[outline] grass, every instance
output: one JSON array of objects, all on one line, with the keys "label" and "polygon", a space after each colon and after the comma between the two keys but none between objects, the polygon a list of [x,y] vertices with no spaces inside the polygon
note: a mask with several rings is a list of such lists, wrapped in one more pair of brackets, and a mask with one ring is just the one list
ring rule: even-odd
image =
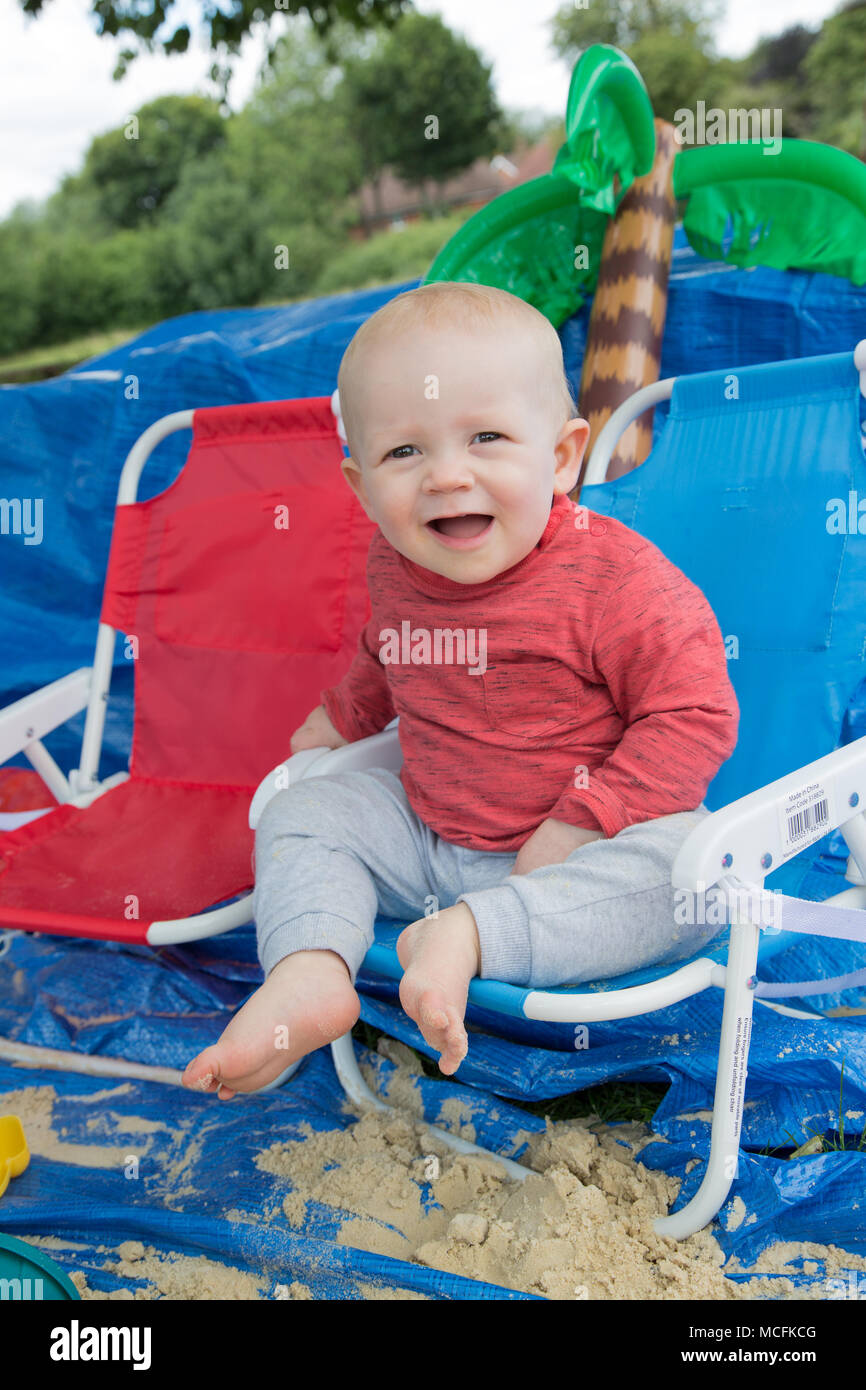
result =
[{"label": "grass", "polygon": [[861,1132],[859,1139],[852,1149],[848,1149],[845,1140],[844,1114],[843,1107],[843,1092],[845,1063],[843,1059],[840,1076],[839,1106],[835,1139],[829,1137],[825,1131],[808,1130],[804,1128],[804,1132],[807,1136],[805,1140],[799,1140],[788,1130],[784,1131],[791,1140],[794,1148],[800,1148],[811,1140],[820,1140],[822,1147],[815,1152],[852,1151],[857,1152],[866,1150],[866,1124]]},{"label": "grass", "polygon": [[0,358],[0,381],[22,381],[42,379],[59,374],[82,362],[106,352],[145,331],[146,327],[106,330],[85,335],[65,343],[30,349],[23,352]]},{"label": "grass", "polygon": [[[605,1123],[632,1122],[650,1123],[668,1088],[666,1083],[643,1083],[628,1081],[612,1081],[562,1096],[536,1102],[509,1100],[510,1104],[537,1116],[547,1116],[555,1122],[594,1116]],[[819,1131],[803,1129],[806,1139],[797,1139],[790,1131],[784,1130],[791,1141],[791,1148],[767,1146],[759,1151],[762,1155],[787,1159],[809,1139],[821,1140],[821,1147],[815,1153],[838,1151],[858,1152],[866,1150],[866,1124],[853,1147],[846,1146],[843,1104],[844,1060],[840,1075],[839,1109],[835,1138]],[[384,1032],[361,1020],[352,1029],[352,1036],[374,1053],[377,1049],[377,1040]],[[410,1048],[421,1064],[426,1077],[436,1080],[452,1080],[443,1076],[436,1063],[415,1048]]]},{"label": "grass", "polygon": [[[558,1097],[536,1102],[528,1102],[509,1099],[509,1103],[534,1115],[549,1116],[554,1122],[592,1116],[606,1123],[625,1121],[649,1123],[668,1088],[666,1083],[643,1083],[624,1081],[613,1081]],[[352,1036],[374,1053],[377,1049],[377,1040],[384,1032],[360,1019],[352,1031]],[[436,1080],[452,1080],[443,1076],[436,1063],[415,1048],[410,1048],[421,1064],[426,1077]]]}]

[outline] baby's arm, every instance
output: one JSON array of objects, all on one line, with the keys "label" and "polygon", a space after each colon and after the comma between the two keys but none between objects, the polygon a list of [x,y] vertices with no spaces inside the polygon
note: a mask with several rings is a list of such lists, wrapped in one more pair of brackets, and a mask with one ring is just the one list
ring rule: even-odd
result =
[{"label": "baby's arm", "polygon": [[529,837],[520,848],[511,873],[518,875],[527,874],[540,867],[564,862],[574,850],[593,840],[605,838],[600,830],[585,829],[548,817]]},{"label": "baby's arm", "polygon": [[348,742],[338,732],[328,716],[323,705],[319,705],[309,714],[304,722],[291,737],[290,748],[292,754],[309,748],[320,747],[336,748]]},{"label": "baby's arm", "polygon": [[[335,747],[342,742],[353,742],[381,731],[396,715],[385,666],[379,661],[379,639],[372,616],[361,631],[352,665],[338,684],[321,692],[322,702],[293,737],[292,752],[296,751],[293,740],[315,719],[312,733],[328,735],[324,746]],[[298,747],[316,746],[308,741]],[[334,733],[339,743],[331,742]]]},{"label": "baby's arm", "polygon": [[581,826],[593,821],[609,839],[628,825],[698,807],[705,796],[709,783],[736,747],[739,717],[737,699],[728,675],[723,638],[711,606],[700,590],[656,548],[642,552],[620,577],[594,633],[592,657],[595,670],[606,683],[625,727],[618,746],[600,766],[587,775],[585,786],[568,786],[550,811],[550,817]]}]

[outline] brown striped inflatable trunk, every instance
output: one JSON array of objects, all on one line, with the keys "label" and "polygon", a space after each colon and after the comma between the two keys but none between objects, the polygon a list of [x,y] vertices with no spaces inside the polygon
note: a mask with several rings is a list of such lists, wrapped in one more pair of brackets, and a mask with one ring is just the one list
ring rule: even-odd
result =
[{"label": "brown striped inflatable trunk", "polygon": [[[672,124],[656,119],[656,156],[650,173],[633,181],[606,230],[581,376],[578,410],[592,428],[586,458],[612,412],[638,389],[659,378],[676,207],[673,191],[673,163],[678,149]],[[625,431],[611,460],[606,477],[613,479],[633,469],[647,457],[652,443],[652,410],[648,410]],[[577,501],[586,461],[577,486],[570,495]]]}]

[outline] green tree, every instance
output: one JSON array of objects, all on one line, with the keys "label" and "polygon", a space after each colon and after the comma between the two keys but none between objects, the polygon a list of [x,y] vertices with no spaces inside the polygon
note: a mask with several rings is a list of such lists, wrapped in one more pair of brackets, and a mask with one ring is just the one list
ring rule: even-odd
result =
[{"label": "green tree", "polygon": [[178,185],[166,203],[162,226],[171,230],[173,253],[185,280],[192,307],[211,307],[220,303],[248,303],[263,298],[273,301],[311,292],[315,280],[347,236],[347,228],[357,220],[353,195],[363,177],[353,128],[354,114],[347,110],[340,91],[342,73],[336,62],[337,50],[357,53],[359,42],[350,26],[340,26],[330,46],[323,44],[311,26],[299,20],[290,38],[279,44],[274,63],[263,70],[257,87],[245,109],[227,122],[225,143],[203,162],[186,166]]},{"label": "green tree", "polygon": [[[201,5],[201,16],[197,31],[205,34],[209,47],[217,56],[210,72],[212,80],[220,83],[225,97],[231,76],[231,60],[238,54],[243,38],[271,24],[276,13],[289,16],[303,15],[309,18],[318,36],[326,39],[335,25],[342,21],[360,30],[392,25],[412,0],[365,0],[361,5],[355,0],[275,0],[268,6],[260,0],[231,0],[222,8],[208,0]],[[98,35],[130,35],[136,46],[122,50],[113,75],[117,81],[124,76],[130,65],[141,52],[182,53],[188,49],[192,35],[190,25],[178,17],[190,6],[177,0],[91,0],[91,11]],[[41,14],[46,0],[19,0],[22,10],[33,17]],[[269,62],[279,35],[268,47]]]},{"label": "green tree", "polygon": [[857,0],[824,22],[818,37],[804,58],[803,67],[807,79],[809,96],[815,109],[815,136],[866,159],[866,0]]},{"label": "green tree", "polygon": [[81,172],[64,180],[57,196],[59,205],[76,204],[98,214],[108,229],[132,228],[154,218],[178,182],[184,164],[197,162],[224,141],[226,121],[216,101],[196,96],[165,96],[142,106],[124,125],[95,138],[88,149]]},{"label": "green tree", "polygon": [[355,129],[365,177],[377,184],[383,169],[389,165],[402,180],[421,187],[430,211],[434,210],[427,195],[427,181],[438,184],[482,156],[494,153],[507,129],[504,116],[494,96],[490,67],[467,41],[453,34],[437,16],[410,14],[401,20],[375,52],[350,59],[345,65],[344,98],[355,115]]},{"label": "green tree", "polygon": [[35,341],[38,328],[37,289],[39,276],[35,255],[35,243],[39,236],[40,210],[32,205],[20,203],[0,226],[0,354],[9,354]]},{"label": "green tree", "polygon": [[167,205],[162,227],[167,234],[171,257],[185,287],[183,309],[207,309],[255,302],[266,280],[266,258],[268,249],[264,237],[259,210],[249,197],[245,186],[232,180],[223,155],[218,153],[187,169],[181,184]]},{"label": "green tree", "polygon": [[778,109],[782,111],[783,130],[786,137],[807,138],[813,135],[815,118],[814,104],[805,73],[804,60],[817,38],[817,33],[799,24],[785,30],[779,35],[761,40],[747,57],[738,64],[737,79],[720,104],[729,107],[752,107]]},{"label": "green tree", "polygon": [[262,298],[283,299],[307,293],[339,243],[339,235],[298,192],[293,202],[285,202],[282,213],[275,212],[277,198],[256,199],[224,150],[187,169],[166,208],[159,230],[167,237],[166,254],[175,275],[184,284],[182,309],[204,309],[257,303]]},{"label": "green tree", "polygon": [[746,61],[749,80],[756,84],[766,81],[781,81],[788,82],[799,78],[804,59],[817,38],[817,32],[798,24],[785,30],[779,35],[760,40]]},{"label": "green tree", "polygon": [[698,43],[708,50],[711,46],[712,27],[720,18],[723,7],[721,0],[593,0],[584,10],[567,4],[555,14],[552,23],[552,38],[558,52],[567,48],[577,52],[595,43],[612,44],[627,51],[639,40],[651,33],[660,32]]},{"label": "green tree", "polygon": [[713,51],[712,27],[721,14],[718,0],[593,0],[586,10],[565,6],[556,13],[552,23],[552,40],[555,51],[570,64],[592,43],[615,44],[631,57],[646,83],[656,115],[671,121],[679,108],[693,109],[700,98],[712,106],[735,71],[736,65],[716,58]]},{"label": "green tree", "polygon": [[[364,178],[355,130],[356,116],[347,106],[341,83],[342,73],[331,50],[309,29],[298,28],[279,48],[273,65],[263,71],[257,88],[244,110],[230,121],[225,154],[231,177],[244,182],[266,218],[293,224],[315,222],[330,230],[343,230],[356,219],[350,197]],[[358,51],[353,42],[350,51]]]}]

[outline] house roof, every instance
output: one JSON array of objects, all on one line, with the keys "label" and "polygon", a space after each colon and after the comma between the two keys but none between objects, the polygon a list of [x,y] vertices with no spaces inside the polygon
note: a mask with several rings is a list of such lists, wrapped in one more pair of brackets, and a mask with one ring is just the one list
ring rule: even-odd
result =
[{"label": "house roof", "polygon": [[[492,158],[480,158],[459,174],[445,181],[436,188],[436,200],[457,206],[467,203],[483,203],[491,200],[508,189],[550,171],[555,152],[547,139],[542,140],[530,146],[521,146],[505,155],[498,154]],[[369,181],[360,188],[360,201],[364,216],[368,222],[385,221],[423,211],[425,203],[421,186],[407,184],[386,168],[380,180],[380,212],[376,202],[373,185]]]}]

